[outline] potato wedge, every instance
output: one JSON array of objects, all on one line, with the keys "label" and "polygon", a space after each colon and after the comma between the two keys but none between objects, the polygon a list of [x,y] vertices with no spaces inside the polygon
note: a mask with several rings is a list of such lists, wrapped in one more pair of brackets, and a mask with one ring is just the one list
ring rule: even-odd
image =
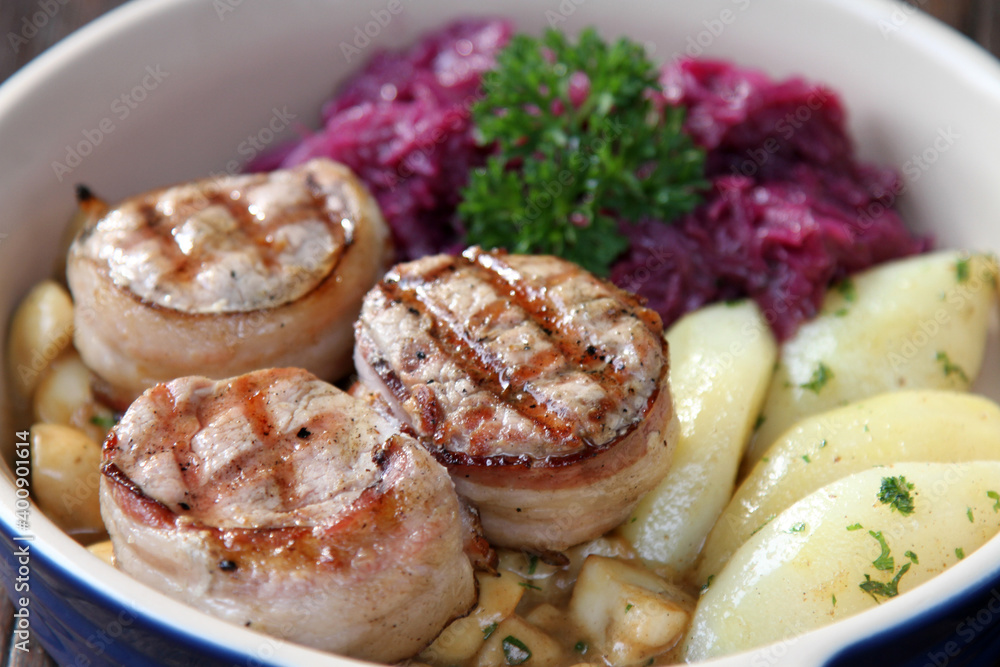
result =
[{"label": "potato wedge", "polygon": [[642,664],[673,647],[682,636],[690,615],[690,600],[681,590],[641,566],[613,558],[591,555],[585,560],[569,604],[569,617],[587,640],[589,657],[592,651],[601,657],[600,662],[616,667]]},{"label": "potato wedge", "polygon": [[883,392],[904,389],[967,389],[978,375],[982,361],[998,270],[996,257],[944,251],[888,263],[862,273],[829,292],[820,315],[782,345],[779,364],[761,414],[762,426],[756,433],[744,461],[743,474],[747,473],[773,442],[802,417]]},{"label": "potato wedge", "polygon": [[[958,463],[904,463],[859,472],[831,484],[795,503],[746,542],[713,580],[699,602],[683,647],[684,660],[694,661],[740,651],[784,639],[869,609],[932,578],[989,540],[1000,528],[1000,509],[995,498],[1000,487],[1000,461]],[[914,504],[908,515],[904,503],[888,504],[879,499],[884,479],[904,477]]]},{"label": "potato wedge", "polygon": [[754,303],[746,301],[735,304],[719,304],[703,308],[679,320],[667,333],[671,358],[670,377],[671,394],[681,429],[672,466],[664,481],[644,497],[620,531],[648,565],[667,566],[680,573],[693,565],[706,537],[732,493],[740,458],[748,441],[772,375],[777,349],[773,333]]},{"label": "potato wedge", "polygon": [[516,574],[502,569],[495,575],[483,572],[476,573],[479,595],[476,607],[467,615],[450,623],[417,658],[429,665],[441,667],[462,664],[473,657],[481,650],[492,631],[502,622],[512,616],[526,589],[522,585],[525,580]]},{"label": "potato wedge", "polygon": [[924,390],[887,393],[803,419],[770,448],[767,455],[742,482],[708,537],[698,572],[698,582],[704,584],[708,577],[719,572],[734,552],[762,525],[801,498],[838,479],[873,466],[913,461],[954,462],[981,460],[1000,460],[1000,405],[977,395],[941,390]]},{"label": "potato wedge", "polygon": [[24,298],[18,306],[12,318],[8,337],[6,365],[16,409],[22,409],[27,406],[46,368],[72,343],[73,331],[73,305],[68,291],[53,280],[46,280],[37,284]]},{"label": "potato wedge", "polygon": [[100,477],[101,447],[84,433],[72,427],[57,424],[37,423],[30,429],[32,492],[40,509],[61,528],[81,541],[87,541],[106,534],[101,516],[98,490]]},{"label": "potato wedge", "polygon": [[556,667],[565,662],[566,652],[557,640],[553,638],[539,628],[514,615],[501,622],[491,633],[472,664],[476,667],[493,667],[499,665],[523,665],[527,667]]},{"label": "potato wedge", "polygon": [[113,545],[111,540],[103,540],[89,545],[86,547],[88,551],[110,565],[114,565]]},{"label": "potato wedge", "polygon": [[98,443],[103,442],[110,427],[114,422],[114,415],[110,409],[96,401],[91,385],[92,374],[75,350],[68,350],[50,365],[36,388],[33,400],[33,416],[35,421],[73,426]]}]

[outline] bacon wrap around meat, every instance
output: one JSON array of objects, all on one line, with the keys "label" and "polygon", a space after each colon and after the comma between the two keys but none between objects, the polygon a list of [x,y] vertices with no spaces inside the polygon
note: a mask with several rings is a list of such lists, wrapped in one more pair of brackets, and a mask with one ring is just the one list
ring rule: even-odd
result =
[{"label": "bacon wrap around meat", "polygon": [[321,649],[365,659],[390,662],[411,657],[433,639],[450,620],[467,612],[477,599],[472,567],[463,549],[468,537],[460,502],[446,471],[412,438],[354,398],[300,369],[271,369],[217,382],[198,377],[183,378],[149,389],[128,410],[105,442],[101,495],[102,513],[113,543],[116,565],[136,578],[209,613],[247,627]]},{"label": "bacon wrap around meat", "polygon": [[624,521],[641,497],[661,480],[670,466],[677,430],[668,384],[668,354],[659,317],[633,296],[561,259],[548,256],[512,255],[471,248],[459,257],[438,255],[395,266],[366,296],[355,329],[355,365],[363,382],[379,394],[451,474],[459,492],[479,508],[486,537],[495,545],[544,551],[559,550],[597,536]]},{"label": "bacon wrap around meat", "polygon": [[139,194],[111,209],[89,206],[101,215],[86,224],[71,245],[67,260],[67,278],[74,301],[75,344],[85,362],[102,380],[98,387],[104,398],[124,409],[139,393],[155,384],[191,374],[221,379],[261,368],[289,366],[303,367],[326,380],[333,381],[350,371],[353,327],[363,296],[388,267],[392,251],[388,230],[376,202],[362,183],[346,166],[319,158],[292,169],[262,174],[223,175]]}]

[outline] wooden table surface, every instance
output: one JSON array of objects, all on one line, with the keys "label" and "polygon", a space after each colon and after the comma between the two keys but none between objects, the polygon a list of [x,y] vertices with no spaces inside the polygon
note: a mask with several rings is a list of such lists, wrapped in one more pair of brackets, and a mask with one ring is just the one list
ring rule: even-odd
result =
[{"label": "wooden table surface", "polygon": [[[123,0],[0,0],[0,78],[1,82],[50,46],[74,30],[112,9],[124,4]],[[912,4],[950,24],[1000,57],[1000,0],[913,0]],[[0,667],[50,667],[55,664],[39,646],[33,646],[31,652],[15,651],[12,645],[13,607],[5,594],[0,599]]]}]

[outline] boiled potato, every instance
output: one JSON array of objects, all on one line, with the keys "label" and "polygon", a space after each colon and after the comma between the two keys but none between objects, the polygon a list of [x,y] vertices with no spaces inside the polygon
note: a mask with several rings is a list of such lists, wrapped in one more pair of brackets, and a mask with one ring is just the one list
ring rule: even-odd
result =
[{"label": "boiled potato", "polygon": [[673,647],[680,640],[689,619],[689,602],[683,592],[640,565],[592,554],[586,558],[573,592],[569,607],[569,618],[586,638],[588,658],[592,653],[600,654],[603,663],[614,667],[641,664]]},{"label": "boiled potato", "polygon": [[[989,540],[1000,528],[1000,461],[958,463],[902,463],[859,472],[830,484],[792,505],[742,545],[700,599],[682,650],[685,660],[694,661],[748,649],[787,638],[871,608],[934,577]],[[912,498],[910,508],[899,493],[895,503],[886,503],[882,490],[891,479]]]},{"label": "boiled potato", "polygon": [[98,491],[100,477],[101,447],[84,433],[72,427],[57,424],[37,423],[30,428],[32,492],[40,509],[66,532],[83,540],[104,534],[105,530],[101,517]]},{"label": "boiled potato", "polygon": [[36,285],[19,304],[11,320],[6,353],[6,362],[16,410],[23,411],[27,406],[46,368],[72,343],[73,331],[73,305],[68,291],[55,281],[47,280]]},{"label": "boiled potato", "polygon": [[998,270],[995,257],[945,251],[887,263],[857,275],[829,293],[818,317],[802,326],[796,335],[782,345],[779,363],[761,415],[762,422],[744,461],[744,475],[762,457],[767,449],[784,431],[804,416],[887,391],[925,388],[966,390],[978,374],[982,361]]},{"label": "boiled potato", "polygon": [[112,542],[109,540],[105,540],[98,542],[86,546],[88,551],[102,560],[111,565],[114,565],[113,546]]},{"label": "boiled potato", "polygon": [[773,371],[777,350],[773,334],[755,304],[746,301],[735,304],[718,304],[701,309],[681,319],[667,333],[671,358],[670,377],[671,394],[681,429],[671,470],[658,487],[645,496],[620,531],[649,565],[667,566],[681,573],[692,566],[709,531],[731,495],[739,462],[758,414]]},{"label": "boiled potato", "polygon": [[463,663],[477,654],[483,647],[491,631],[506,619],[512,616],[526,589],[522,585],[525,579],[512,572],[501,569],[497,575],[481,572],[477,573],[479,597],[476,607],[468,615],[451,622],[419,656],[420,660],[434,666],[446,667]]},{"label": "boiled potato", "polygon": [[971,394],[939,390],[924,390],[887,393],[804,419],[779,439],[738,488],[710,534],[705,546],[698,574],[699,583],[720,571],[733,552],[769,519],[808,494],[837,479],[874,466],[907,461],[952,462],[978,460],[1000,460],[1000,406],[985,398]]},{"label": "boiled potato", "polygon": [[91,386],[92,374],[75,350],[69,350],[53,362],[42,378],[36,389],[33,401],[34,421],[74,426],[96,441],[102,443],[114,421],[112,410],[96,402]]},{"label": "boiled potato", "polygon": [[518,616],[514,615],[501,622],[492,632],[477,655],[474,664],[478,667],[495,667],[499,665],[523,665],[527,667],[557,667],[564,663],[566,652],[556,639]]}]

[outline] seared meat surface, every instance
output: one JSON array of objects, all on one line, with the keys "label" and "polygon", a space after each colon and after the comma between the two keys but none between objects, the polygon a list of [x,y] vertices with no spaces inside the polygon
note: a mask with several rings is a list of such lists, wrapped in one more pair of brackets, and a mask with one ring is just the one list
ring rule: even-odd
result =
[{"label": "seared meat surface", "polygon": [[268,366],[301,366],[331,381],[349,371],[353,321],[359,310],[362,295],[384,272],[391,251],[387,229],[375,202],[359,180],[345,166],[326,160],[315,160],[294,169],[260,174],[215,177],[150,192],[124,201],[84,227],[70,248],[66,273],[76,306],[76,344],[84,360],[107,384],[106,392],[123,407],[154,383],[197,373],[218,379]]},{"label": "seared meat surface", "polygon": [[224,619],[314,647],[366,659],[390,662],[410,657],[433,639],[450,619],[467,612],[476,599],[475,583],[466,549],[474,521],[464,512],[448,474],[417,442],[361,402],[300,369],[269,369],[217,382],[201,377],[183,378],[149,389],[131,406],[105,443],[101,491],[102,513],[113,542],[117,567],[164,592]]},{"label": "seared meat surface", "polygon": [[355,364],[363,382],[382,396],[396,414],[451,471],[458,490],[479,508],[487,536],[493,544],[542,550],[561,549],[600,534],[621,522],[639,500],[668,470],[677,431],[667,381],[668,358],[659,318],[633,297],[564,260],[548,256],[510,255],[471,248],[460,257],[432,256],[394,267],[366,297],[356,329]]}]

